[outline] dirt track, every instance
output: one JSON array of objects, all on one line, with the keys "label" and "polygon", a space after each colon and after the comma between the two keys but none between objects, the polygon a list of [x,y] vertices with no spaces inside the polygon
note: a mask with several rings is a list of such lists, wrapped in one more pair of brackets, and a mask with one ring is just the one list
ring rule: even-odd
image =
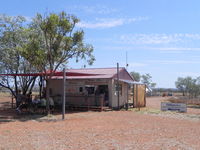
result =
[{"label": "dirt track", "polygon": [[[200,149],[200,127],[200,120],[193,120],[174,118],[168,117],[168,115],[164,116],[157,114],[152,114],[133,111],[111,111],[109,112],[83,112],[67,114],[67,119],[64,121],[59,120],[60,115],[53,116],[49,118],[32,119],[22,120],[14,120],[2,121],[0,125],[0,149],[74,149],[115,149],[120,150],[145,149],[157,150],[164,149],[184,149],[188,150],[193,149]],[[154,103],[150,103],[151,105],[148,104],[148,107],[153,107]],[[154,99],[147,99],[148,103],[152,100]]]}]

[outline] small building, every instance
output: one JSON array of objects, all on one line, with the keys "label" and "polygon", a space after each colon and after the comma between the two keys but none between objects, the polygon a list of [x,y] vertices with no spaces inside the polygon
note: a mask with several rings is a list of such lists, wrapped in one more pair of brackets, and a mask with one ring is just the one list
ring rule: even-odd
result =
[{"label": "small building", "polygon": [[[119,68],[119,72],[117,75],[117,68],[85,68],[83,69],[67,69],[66,74],[66,83],[65,87],[66,91],[66,105],[73,106],[107,106],[111,108],[115,108],[122,107],[128,103],[130,85],[135,83],[134,80],[125,68]],[[50,91],[50,96],[54,98],[55,103],[61,103],[62,99],[63,87],[63,76],[56,76],[48,83]],[[82,75],[72,76],[68,75],[68,73],[87,74],[89,75],[80,76]],[[118,96],[118,85],[119,87],[119,99]]]},{"label": "small building", "polygon": [[61,71],[56,71],[53,76],[51,80],[47,80],[48,87],[44,88],[43,76],[50,74],[48,73],[39,73],[17,74],[0,74],[2,76],[31,76],[40,77],[40,96],[39,94],[40,100],[42,96],[41,94],[42,88],[49,90],[50,97],[52,97],[55,105],[60,106],[62,105],[63,96],[64,88],[65,86],[66,106],[73,107],[82,107],[93,108],[97,107],[101,109],[105,106],[113,109],[117,108],[121,108],[125,106],[142,107],[146,107],[146,85],[140,83],[134,82],[134,80],[125,68],[119,68],[119,70],[116,68],[87,68],[82,69],[67,69],[65,76],[66,80],[65,82],[66,84],[64,87],[63,82],[64,73]]}]

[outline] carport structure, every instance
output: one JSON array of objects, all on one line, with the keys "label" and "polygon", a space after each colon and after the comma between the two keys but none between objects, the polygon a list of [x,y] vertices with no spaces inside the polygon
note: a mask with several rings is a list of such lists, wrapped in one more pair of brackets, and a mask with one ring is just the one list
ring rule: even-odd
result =
[{"label": "carport structure", "polygon": [[[43,88],[44,86],[44,77],[46,76],[50,76],[52,73],[54,77],[59,76],[64,76],[64,75],[63,71],[55,71],[51,73],[49,70],[48,72],[44,73],[27,73],[11,74],[0,74],[0,76],[15,76],[13,77],[20,76],[29,76],[36,77],[40,77],[39,87],[40,87],[39,93],[40,97],[41,100],[42,87]],[[81,73],[71,72],[67,72],[66,71],[65,76],[88,76],[93,75],[95,74]],[[13,105],[13,97],[12,99],[12,107]]]}]

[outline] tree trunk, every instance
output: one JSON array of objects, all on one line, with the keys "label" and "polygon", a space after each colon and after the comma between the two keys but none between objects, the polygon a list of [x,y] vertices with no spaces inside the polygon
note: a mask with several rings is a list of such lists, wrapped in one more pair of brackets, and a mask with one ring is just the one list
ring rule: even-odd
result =
[{"label": "tree trunk", "polygon": [[10,91],[12,95],[12,97],[13,95],[15,99],[16,98],[16,94],[11,87],[7,86],[4,85],[0,83],[0,86],[9,90],[10,90]]},{"label": "tree trunk", "polygon": [[15,97],[17,97],[18,93],[18,87],[17,82],[17,78],[18,77],[14,76],[14,80],[15,90]]},{"label": "tree trunk", "polygon": [[31,93],[33,88],[35,84],[36,78],[38,77],[34,77],[31,85],[30,86],[29,93],[28,91],[29,95]]},{"label": "tree trunk", "polygon": [[43,81],[42,82],[43,79],[41,75],[40,77],[39,81],[40,79],[39,84],[39,94],[41,100],[42,94],[41,96],[42,93]]},{"label": "tree trunk", "polygon": [[46,105],[47,115],[51,114],[50,113],[49,101],[50,95],[49,90],[50,92],[49,88],[50,90],[49,85],[49,81],[52,79],[47,79],[46,82]]},{"label": "tree trunk", "polygon": [[185,92],[183,90],[183,96],[185,96]]}]

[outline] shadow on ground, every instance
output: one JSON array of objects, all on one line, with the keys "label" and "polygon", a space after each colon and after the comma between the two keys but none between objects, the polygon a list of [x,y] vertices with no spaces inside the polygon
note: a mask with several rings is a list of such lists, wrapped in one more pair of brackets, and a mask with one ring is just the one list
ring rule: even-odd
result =
[{"label": "shadow on ground", "polygon": [[12,107],[10,102],[0,102],[0,123],[12,122],[17,120],[20,121],[26,121],[31,120],[35,119],[33,120],[39,119],[47,115],[44,114],[38,114],[40,113],[35,114],[25,111],[23,111],[23,112],[19,114],[15,109],[16,108],[10,108]]},{"label": "shadow on ground", "polygon": [[[18,113],[14,107],[13,109],[10,102],[1,102],[0,100],[0,124],[5,123],[13,122],[18,121],[24,122],[28,121],[33,120],[40,122],[53,122],[61,120],[61,113],[62,115],[61,109],[56,109],[52,114],[48,115],[45,113],[40,111],[32,112],[25,110],[24,110],[20,113]],[[66,110],[66,115],[68,114],[84,112],[86,112],[89,110]]]}]

